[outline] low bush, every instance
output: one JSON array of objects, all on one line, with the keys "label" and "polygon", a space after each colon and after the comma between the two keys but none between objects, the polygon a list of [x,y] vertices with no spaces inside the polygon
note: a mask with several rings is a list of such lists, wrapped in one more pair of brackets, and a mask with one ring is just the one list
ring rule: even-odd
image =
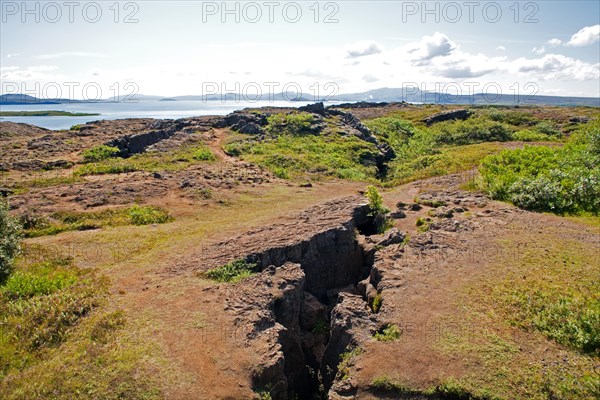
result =
[{"label": "low bush", "polygon": [[192,158],[195,160],[202,161],[215,161],[216,159],[215,155],[212,152],[209,148],[205,147],[200,147],[194,150]]},{"label": "low bush", "polygon": [[520,207],[529,210],[576,214],[584,212],[595,214],[600,213],[600,153],[596,148],[598,121],[583,128],[562,148],[551,148],[540,146],[504,151],[499,154],[485,158],[482,162],[480,168],[482,188],[490,194],[492,198],[511,202]]},{"label": "low bush", "polygon": [[103,145],[99,145],[85,150],[82,154],[84,162],[88,163],[93,162],[97,162],[101,161],[118,156],[120,152],[119,148]]},{"label": "low bush", "polygon": [[20,250],[21,228],[16,219],[9,215],[9,206],[7,201],[0,199],[0,284],[4,282],[10,276],[14,269],[14,259],[18,254]]},{"label": "low bush", "polygon": [[234,283],[244,279],[257,272],[257,264],[247,262],[246,260],[240,259],[231,262],[223,266],[209,270],[202,274],[203,276],[218,282],[232,282]]},{"label": "low bush", "polygon": [[385,342],[392,341],[399,339],[402,333],[401,329],[397,325],[393,324],[385,324],[379,331],[375,333],[374,337],[376,340]]}]

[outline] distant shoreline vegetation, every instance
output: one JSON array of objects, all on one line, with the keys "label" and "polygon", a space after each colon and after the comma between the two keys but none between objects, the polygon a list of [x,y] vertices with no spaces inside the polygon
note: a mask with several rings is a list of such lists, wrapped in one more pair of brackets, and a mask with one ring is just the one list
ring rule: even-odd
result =
[{"label": "distant shoreline vegetation", "polygon": [[42,117],[51,116],[68,116],[72,117],[93,116],[97,116],[102,114],[96,113],[75,113],[64,111],[49,110],[51,111],[0,111],[0,117],[23,117],[38,116]]}]

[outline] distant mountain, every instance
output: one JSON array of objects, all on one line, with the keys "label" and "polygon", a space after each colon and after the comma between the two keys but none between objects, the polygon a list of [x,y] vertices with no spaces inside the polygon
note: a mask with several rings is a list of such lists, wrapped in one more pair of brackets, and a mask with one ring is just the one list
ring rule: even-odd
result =
[{"label": "distant mountain", "polygon": [[8,105],[29,104],[61,104],[61,101],[57,101],[56,99],[46,99],[42,100],[35,97],[24,94],[6,94],[4,95],[0,95],[0,104]]},{"label": "distant mountain", "polygon": [[[324,96],[317,98],[310,94],[304,93],[299,93],[291,100],[287,94],[281,93],[270,95],[264,94],[261,98],[256,99],[249,95],[245,96],[237,93],[231,93],[204,95],[191,95],[168,97],[136,94],[131,100],[144,101],[219,101],[230,102],[247,100],[251,101],[306,102],[328,101],[341,102],[396,102],[454,104],[492,105],[514,105],[518,104],[525,105],[554,105],[589,106],[600,107],[600,98],[588,97],[546,96],[539,95],[533,96],[524,95],[517,98],[513,95],[475,94],[471,96],[443,94],[435,92],[424,91],[414,88],[380,88],[364,92],[341,94],[330,97]],[[24,94],[6,94],[0,96],[0,105],[84,103],[123,101],[123,98],[113,98],[98,100],[40,99]]]},{"label": "distant mountain", "polygon": [[436,92],[424,91],[414,88],[382,88],[360,93],[342,94],[334,96],[328,100],[335,101],[356,102],[360,101],[375,102],[398,102],[403,101],[411,103],[467,104],[482,105],[514,105],[518,104],[525,105],[529,104],[534,105],[567,105],[590,106],[600,107],[600,98],[588,97],[574,97],[531,95],[522,95],[517,98],[513,95],[497,95],[493,93],[486,94],[478,93],[471,96],[461,95],[444,94]]},{"label": "distant mountain", "polygon": [[60,98],[54,98],[42,99],[32,96],[24,94],[5,94],[0,96],[0,105],[11,105],[34,104],[59,104],[82,103],[90,103],[105,102],[108,100],[75,100]]}]

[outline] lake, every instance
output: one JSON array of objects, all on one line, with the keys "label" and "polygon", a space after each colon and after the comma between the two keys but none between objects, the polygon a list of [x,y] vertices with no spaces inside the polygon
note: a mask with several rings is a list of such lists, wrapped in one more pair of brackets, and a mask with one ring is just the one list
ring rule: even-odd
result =
[{"label": "lake", "polygon": [[136,103],[111,102],[101,103],[48,104],[6,105],[0,105],[0,111],[33,111],[52,110],[88,113],[101,113],[97,116],[72,117],[66,116],[40,116],[18,117],[1,117],[0,121],[8,121],[26,123],[54,130],[67,129],[74,125],[81,124],[91,121],[106,119],[111,120],[116,119],[137,118],[175,119],[195,116],[212,115],[224,115],[248,107],[297,107],[312,103],[313,102],[287,102],[283,101],[275,102],[263,101],[259,102],[213,101],[173,101],[141,100]]}]

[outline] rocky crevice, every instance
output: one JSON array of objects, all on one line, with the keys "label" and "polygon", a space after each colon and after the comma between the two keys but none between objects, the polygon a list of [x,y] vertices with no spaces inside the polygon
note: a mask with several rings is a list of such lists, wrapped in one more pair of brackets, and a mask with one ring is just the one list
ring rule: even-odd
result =
[{"label": "rocky crevice", "polygon": [[284,399],[294,398],[311,399],[326,393],[334,383],[341,354],[373,334],[377,328],[376,318],[369,305],[368,301],[376,285],[372,272],[375,250],[358,231],[357,226],[369,225],[369,217],[365,206],[359,206],[354,211],[352,218],[342,225],[316,234],[309,239],[285,246],[269,248],[259,253],[249,254],[247,260],[257,263],[263,272],[240,283],[233,294],[237,299],[229,309],[236,313],[236,325],[246,325],[249,346],[261,348],[262,357],[252,374],[253,387],[258,391],[268,391],[273,399]]}]

